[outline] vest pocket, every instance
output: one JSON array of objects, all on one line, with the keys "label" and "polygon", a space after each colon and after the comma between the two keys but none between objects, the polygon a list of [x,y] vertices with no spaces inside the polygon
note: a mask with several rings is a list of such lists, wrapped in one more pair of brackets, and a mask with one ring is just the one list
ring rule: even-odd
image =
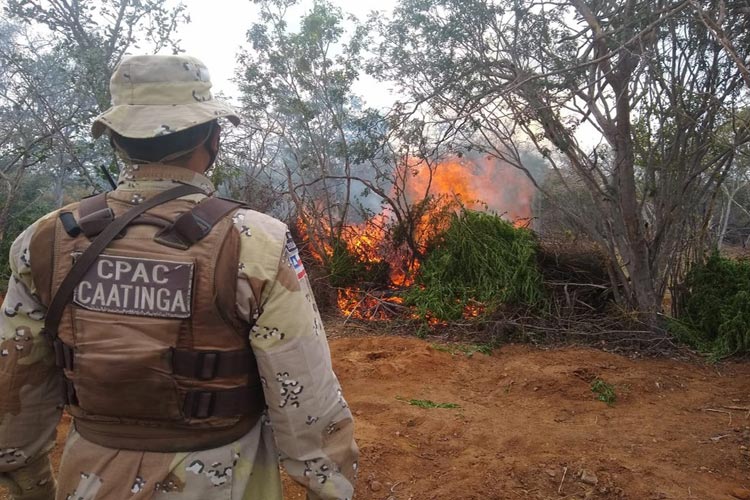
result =
[{"label": "vest pocket", "polygon": [[72,379],[74,383],[79,406],[83,411],[103,416],[138,419],[173,420],[181,418],[181,398],[171,372],[170,349],[176,343],[181,321],[147,317],[122,316],[78,309],[75,315],[75,353]]}]

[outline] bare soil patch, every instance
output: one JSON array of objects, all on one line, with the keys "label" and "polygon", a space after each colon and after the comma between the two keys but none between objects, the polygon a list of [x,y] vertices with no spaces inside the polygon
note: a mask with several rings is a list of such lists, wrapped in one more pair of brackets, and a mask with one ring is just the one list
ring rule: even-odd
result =
[{"label": "bare soil patch", "polygon": [[[416,338],[373,335],[339,336],[337,327],[330,341],[334,365],[356,419],[356,431],[361,453],[357,498],[363,500],[494,499],[730,499],[750,482],[750,364],[734,361],[713,365],[673,359],[635,359],[588,348],[572,347],[547,350],[523,345],[509,345],[495,350],[491,355],[446,352],[443,347]],[[613,385],[618,399],[611,407],[597,400],[589,386],[596,377]],[[423,408],[409,404],[409,399],[456,404],[459,408]],[[287,481],[287,499],[304,499],[303,490]],[[61,440],[69,422],[61,423]],[[53,459],[59,461],[59,445]]]}]

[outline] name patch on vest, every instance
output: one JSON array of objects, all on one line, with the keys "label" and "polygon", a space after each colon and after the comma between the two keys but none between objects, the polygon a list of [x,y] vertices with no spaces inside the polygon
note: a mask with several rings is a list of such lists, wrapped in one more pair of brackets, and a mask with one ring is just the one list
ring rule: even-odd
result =
[{"label": "name patch on vest", "polygon": [[169,318],[187,318],[191,316],[191,295],[194,265],[190,263],[157,260],[119,256],[100,255],[75,289],[73,302],[79,306],[90,310],[123,314]]}]

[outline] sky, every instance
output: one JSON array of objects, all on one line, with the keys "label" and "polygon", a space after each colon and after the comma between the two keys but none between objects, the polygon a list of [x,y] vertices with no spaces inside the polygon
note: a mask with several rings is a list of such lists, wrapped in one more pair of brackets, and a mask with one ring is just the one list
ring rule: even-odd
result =
[{"label": "sky", "polygon": [[[192,22],[180,28],[179,33],[184,51],[202,60],[209,68],[215,92],[222,92],[231,100],[238,95],[237,87],[230,81],[234,76],[237,52],[246,42],[246,33],[250,26],[258,20],[258,9],[251,0],[181,0],[186,6]],[[395,100],[386,86],[368,77],[364,77],[357,84],[354,89],[369,105],[382,108],[387,107]],[[382,11],[389,12],[397,4],[396,0],[360,0],[356,1],[329,0],[345,12],[353,14],[363,21],[371,11]],[[314,4],[311,0],[303,0],[297,9],[291,12],[290,25]]]}]

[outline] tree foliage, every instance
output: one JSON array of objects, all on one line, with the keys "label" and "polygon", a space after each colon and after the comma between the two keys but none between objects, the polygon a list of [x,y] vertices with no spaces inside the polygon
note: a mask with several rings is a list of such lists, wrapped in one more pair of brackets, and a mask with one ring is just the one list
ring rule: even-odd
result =
[{"label": "tree foliage", "polygon": [[[564,187],[570,170],[585,189],[587,210],[566,206],[566,215],[575,225],[609,250],[615,290],[625,290],[620,301],[654,316],[673,270],[685,268],[680,259],[686,248],[701,244],[700,231],[712,214],[712,201],[734,160],[734,151],[750,139],[748,124],[737,112],[747,102],[741,71],[687,1],[650,0],[619,2],[484,0],[402,0],[390,21],[381,23],[382,42],[376,67],[381,77],[397,82],[407,97],[398,110],[405,114],[421,113],[462,139],[469,146],[499,157],[522,169],[526,168],[519,153],[524,144],[532,144],[541,154]],[[746,17],[724,17],[724,32],[742,38]],[[585,135],[602,138],[592,146],[579,141]],[[700,5],[710,9],[711,1]]]},{"label": "tree foliage", "polygon": [[126,51],[135,49],[156,51],[166,47],[177,50],[180,42],[172,36],[178,24],[186,20],[183,6],[168,7],[160,0],[61,1],[57,0],[6,0],[4,7],[4,18],[0,23],[0,182],[0,244],[7,246],[17,233],[26,217],[15,210],[19,203],[32,203],[36,212],[61,206],[69,195],[79,195],[83,186],[88,193],[106,186],[100,175],[100,167],[106,165],[116,171],[115,160],[108,145],[91,141],[89,133],[92,118],[110,105],[108,80],[115,65]]},{"label": "tree foliage", "polygon": [[149,51],[158,52],[166,47],[175,52],[179,50],[179,40],[173,35],[177,26],[188,19],[185,15],[185,5],[179,4],[170,9],[163,0],[114,0],[92,1],[38,0],[6,0],[6,13],[11,17],[29,25],[44,26],[50,31],[58,49],[65,48],[71,64],[76,64],[77,78],[84,84],[77,90],[84,90],[96,103],[96,111],[102,111],[109,106],[109,78],[115,65],[128,50]]},{"label": "tree foliage", "polygon": [[260,22],[253,24],[247,33],[251,48],[241,55],[238,80],[242,93],[243,108],[251,127],[246,136],[251,137],[260,155],[255,158],[266,167],[263,173],[264,185],[275,186],[278,195],[286,195],[297,216],[301,218],[310,241],[319,255],[329,256],[326,244],[341,237],[341,231],[348,218],[353,199],[352,172],[368,113],[352,92],[352,86],[361,69],[361,51],[367,32],[352,20],[354,28],[350,33],[345,30],[345,17],[339,9],[326,2],[318,2],[300,17],[298,30],[289,29],[288,9],[297,2],[269,0],[257,2],[260,9]]}]

